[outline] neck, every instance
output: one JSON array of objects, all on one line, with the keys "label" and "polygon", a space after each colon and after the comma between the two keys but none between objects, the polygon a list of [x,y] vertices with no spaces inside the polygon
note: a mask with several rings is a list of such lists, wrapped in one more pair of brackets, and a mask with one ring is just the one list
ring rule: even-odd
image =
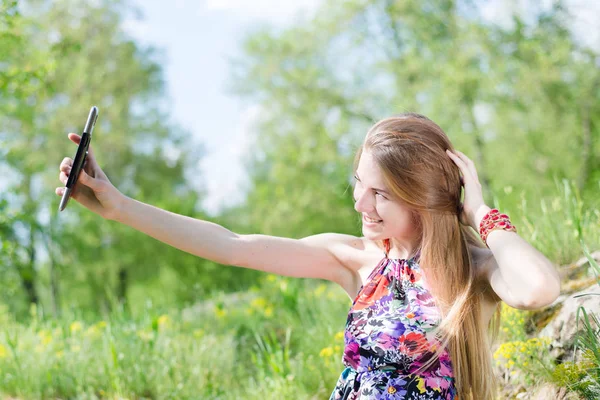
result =
[{"label": "neck", "polygon": [[[416,254],[418,250],[418,243],[415,241],[405,241],[399,240],[395,238],[390,238],[388,243],[389,243],[389,250],[386,249],[388,258],[399,259],[408,259]],[[384,246],[388,246],[384,242]]]}]

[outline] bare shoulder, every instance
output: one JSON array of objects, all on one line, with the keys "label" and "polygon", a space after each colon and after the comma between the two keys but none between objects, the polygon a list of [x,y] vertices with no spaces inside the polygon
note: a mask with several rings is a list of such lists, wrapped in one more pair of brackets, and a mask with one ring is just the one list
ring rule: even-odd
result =
[{"label": "bare shoulder", "polygon": [[350,298],[354,298],[363,282],[371,271],[384,256],[382,251],[375,242],[364,237],[359,237],[351,235],[335,233],[327,234],[329,239],[329,250],[344,267],[345,272],[337,283],[346,291]]},{"label": "bare shoulder", "polygon": [[[363,237],[359,237],[351,235],[338,233],[326,233],[319,235],[322,239],[326,239],[328,249],[342,264],[346,268],[351,271],[356,271],[360,269],[372,258],[373,254],[377,252],[378,248],[376,244],[370,240]],[[311,237],[302,239],[303,240],[311,240]]]}]

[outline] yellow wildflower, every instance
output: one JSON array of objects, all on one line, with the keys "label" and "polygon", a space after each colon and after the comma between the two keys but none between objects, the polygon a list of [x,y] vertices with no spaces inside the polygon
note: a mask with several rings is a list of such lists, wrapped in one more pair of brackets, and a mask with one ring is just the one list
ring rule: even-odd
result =
[{"label": "yellow wildflower", "polygon": [[256,309],[262,309],[266,307],[267,303],[266,299],[262,297],[258,297],[254,299],[253,299],[250,306]]},{"label": "yellow wildflower", "polygon": [[199,338],[203,336],[204,334],[204,330],[202,329],[197,329],[193,331],[193,336],[197,338]]},{"label": "yellow wildflower", "polygon": [[215,308],[215,315],[219,318],[221,318],[227,315],[227,311],[225,309]]},{"label": "yellow wildflower", "polygon": [[52,336],[50,332],[44,329],[40,330],[37,335],[41,342],[43,346],[50,344],[52,341]]},{"label": "yellow wildflower", "polygon": [[316,297],[320,296],[326,291],[327,287],[325,284],[321,284],[315,289],[314,293]]},{"label": "yellow wildflower", "polygon": [[163,329],[169,327],[171,322],[169,316],[167,315],[162,315],[158,318],[157,323],[158,327]]},{"label": "yellow wildflower", "polygon": [[331,357],[333,354],[333,349],[330,347],[325,347],[320,351],[319,356],[323,358]]},{"label": "yellow wildflower", "polygon": [[77,321],[76,321],[70,324],[70,331],[73,335],[74,334],[82,330],[83,326],[81,322]]},{"label": "yellow wildflower", "polygon": [[280,286],[280,290],[284,292],[287,291],[288,285],[288,281],[284,279],[282,279],[279,284]]}]

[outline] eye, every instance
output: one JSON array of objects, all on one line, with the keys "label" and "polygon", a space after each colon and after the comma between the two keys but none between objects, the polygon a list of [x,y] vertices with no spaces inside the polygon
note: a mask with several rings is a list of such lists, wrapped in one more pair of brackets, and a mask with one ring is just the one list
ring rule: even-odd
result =
[{"label": "eye", "polygon": [[378,195],[379,195],[385,199],[387,198],[382,194],[376,191],[375,194]]}]

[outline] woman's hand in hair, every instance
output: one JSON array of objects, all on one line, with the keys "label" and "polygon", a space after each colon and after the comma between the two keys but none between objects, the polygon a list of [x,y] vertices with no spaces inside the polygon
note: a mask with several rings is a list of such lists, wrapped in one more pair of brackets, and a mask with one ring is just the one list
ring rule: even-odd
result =
[{"label": "woman's hand in hair", "polygon": [[482,187],[479,181],[477,172],[473,161],[461,152],[457,150],[452,151],[446,150],[447,154],[459,168],[461,172],[461,182],[464,187],[465,194],[463,203],[461,205],[461,211],[459,217],[459,221],[465,225],[469,225],[479,232],[479,222],[485,213],[491,209],[485,203],[483,197]]}]

